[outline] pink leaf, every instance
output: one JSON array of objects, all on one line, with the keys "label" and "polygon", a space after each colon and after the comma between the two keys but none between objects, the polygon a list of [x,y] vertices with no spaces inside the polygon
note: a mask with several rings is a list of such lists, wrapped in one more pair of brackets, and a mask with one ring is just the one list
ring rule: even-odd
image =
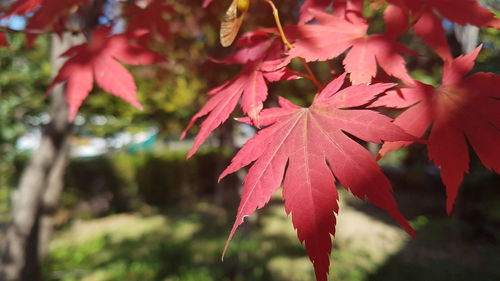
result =
[{"label": "pink leaf", "polygon": [[329,255],[332,246],[331,237],[335,232],[336,213],[338,212],[338,196],[335,184],[335,178],[356,196],[362,199],[366,198],[376,205],[386,210],[409,234],[414,235],[413,231],[397,208],[396,202],[392,196],[390,183],[380,170],[371,154],[345,133],[351,134],[366,141],[380,142],[386,140],[416,140],[392,123],[391,119],[370,110],[348,110],[344,108],[355,107],[364,104],[392,86],[392,84],[358,85],[336,92],[343,83],[344,75],[332,82],[320,93],[309,108],[298,107],[281,97],[280,107],[263,110],[260,117],[268,127],[262,130],[245,144],[222,174],[220,178],[254,162],[245,179],[241,200],[237,215],[224,250],[225,252],[238,226],[242,223],[244,218],[266,205],[270,198],[283,182],[283,194],[286,212],[292,215],[292,220],[300,241],[304,243],[309,256],[314,265],[317,280],[326,281],[329,264]]},{"label": "pink leaf", "polygon": [[[472,68],[481,47],[479,47],[471,53],[446,62],[444,68],[442,86],[435,88],[418,82],[414,88],[402,89],[399,96],[394,95],[389,98],[381,98],[380,105],[400,107],[408,104],[407,100],[416,103],[397,118],[394,123],[415,136],[421,137],[432,123],[432,127],[428,142],[428,153],[429,157],[441,171],[442,180],[446,187],[447,201],[446,205],[447,213],[451,212],[458,190],[463,178],[464,173],[468,172],[469,156],[466,139],[468,140],[484,166],[497,172],[500,171],[500,136],[500,114],[499,91],[491,90],[500,87],[500,76],[489,73],[477,73],[464,77]],[[405,145],[410,142],[397,142],[395,143],[385,143],[381,150],[381,155]]]},{"label": "pink leaf", "polygon": [[136,87],[133,78],[130,74],[118,61],[118,60],[131,64],[149,64],[164,61],[164,59],[155,53],[141,47],[130,45],[125,35],[115,35],[107,38],[108,28],[101,28],[93,32],[92,43],[87,43],[76,46],[67,51],[62,55],[70,57],[60,70],[58,74],[50,85],[49,90],[56,84],[67,81],[66,93],[66,97],[69,108],[69,112],[68,121],[73,120],[77,113],[79,108],[93,87],[94,78],[100,87],[114,95],[119,97],[136,107],[140,109],[142,108],[137,100]]}]

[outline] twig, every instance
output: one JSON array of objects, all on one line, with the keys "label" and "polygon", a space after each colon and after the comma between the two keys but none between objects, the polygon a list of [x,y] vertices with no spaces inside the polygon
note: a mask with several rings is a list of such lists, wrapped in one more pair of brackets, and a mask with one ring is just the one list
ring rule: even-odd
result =
[{"label": "twig", "polygon": [[303,73],[298,71],[292,70],[290,68],[289,72],[290,70],[290,73],[295,74],[293,75],[299,76],[303,78],[305,78],[309,80],[310,80],[314,79],[308,74]]},{"label": "twig", "polygon": [[[280,19],[278,10],[272,1],[273,0],[262,0],[264,1],[268,4],[269,4],[273,12],[274,19],[280,35],[281,39],[286,47],[291,50],[293,47],[286,37]],[[301,76],[308,79],[320,90],[324,88],[324,87],[316,78],[313,72],[307,63],[304,58],[302,58],[298,57],[304,67],[308,73],[308,75],[303,75],[305,74],[299,75]]]},{"label": "twig", "polygon": [[315,75],[312,71],[312,70],[309,66],[307,62],[306,62],[304,58],[300,57],[299,58],[299,59],[304,67],[307,71],[310,77],[311,82],[320,90],[322,90],[324,87],[324,85],[316,79]]},{"label": "twig", "polygon": [[278,10],[272,1],[273,0],[263,0],[271,6],[273,13],[274,19],[275,21],[282,40],[285,45],[288,49],[292,49],[293,48],[292,44],[288,41],[282,27],[280,19]]},{"label": "twig", "polygon": [[0,32],[6,33],[10,33],[14,34],[14,33],[33,34],[47,34],[51,32],[48,32],[40,30],[30,30],[26,29],[20,30],[10,28],[6,26],[0,26]]}]

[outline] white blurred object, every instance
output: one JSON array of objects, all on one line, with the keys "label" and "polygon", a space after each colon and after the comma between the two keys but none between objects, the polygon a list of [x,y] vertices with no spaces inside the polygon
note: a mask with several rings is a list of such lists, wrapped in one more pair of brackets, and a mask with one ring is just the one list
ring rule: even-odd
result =
[{"label": "white blurred object", "polygon": [[16,143],[16,147],[18,150],[25,151],[31,151],[37,149],[41,141],[41,130],[39,129],[34,129],[19,138]]},{"label": "white blurred object", "polygon": [[85,142],[84,144],[76,144],[72,143],[71,150],[71,157],[93,157],[98,156],[104,154],[108,151],[108,148],[106,139],[94,137],[84,138]]}]

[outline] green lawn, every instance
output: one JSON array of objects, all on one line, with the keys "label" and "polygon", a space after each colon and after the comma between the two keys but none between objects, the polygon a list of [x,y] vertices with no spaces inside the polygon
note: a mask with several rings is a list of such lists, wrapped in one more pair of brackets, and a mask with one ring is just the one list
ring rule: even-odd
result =
[{"label": "green lawn", "polygon": [[[122,214],[84,221],[76,221],[58,234],[51,244],[51,253],[44,265],[44,274],[47,280],[76,281],[239,281],[247,280],[298,281],[314,280],[313,269],[279,200],[273,199],[269,205],[259,212],[259,216],[249,218],[238,231],[222,263],[221,254],[233,217],[224,210],[205,203],[196,204],[188,210],[171,209],[155,215]],[[500,280],[500,247],[497,240],[479,241],[467,232],[467,225],[458,225],[450,219],[430,219],[420,216],[412,220],[418,234],[417,239],[411,239],[384,214],[363,204],[352,204],[350,198],[341,202],[341,209],[331,262],[330,280],[347,281],[451,280]]]}]

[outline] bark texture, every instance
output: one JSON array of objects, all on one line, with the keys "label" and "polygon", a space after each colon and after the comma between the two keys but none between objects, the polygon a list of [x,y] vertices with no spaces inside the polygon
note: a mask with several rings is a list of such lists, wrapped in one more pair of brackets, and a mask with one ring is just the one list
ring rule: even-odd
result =
[{"label": "bark texture", "polygon": [[[51,101],[49,110],[50,122],[43,130],[40,146],[35,150],[29,163],[21,177],[19,185],[14,194],[12,213],[13,220],[7,232],[6,246],[0,261],[0,281],[36,281],[41,279],[39,259],[47,253],[47,245],[52,227],[52,214],[59,199],[63,184],[63,179],[68,153],[68,146],[67,139],[71,127],[67,122],[67,107],[64,97],[64,86],[56,86],[50,96]],[[52,40],[52,63],[54,73],[59,70],[64,61],[58,56],[70,47],[82,42],[82,37],[64,34],[61,40],[54,36]]]},{"label": "bark texture", "polygon": [[[42,279],[41,274],[40,261],[47,253],[51,234],[53,227],[53,216],[63,188],[63,178],[66,168],[69,151],[68,137],[72,126],[67,121],[68,109],[65,99],[64,85],[60,84],[54,87],[50,96],[51,101],[49,110],[50,122],[43,130],[40,145],[34,152],[29,164],[21,177],[19,185],[13,199],[12,215],[13,221],[7,232],[6,246],[0,257],[0,281],[38,281]],[[66,60],[59,56],[71,47],[83,43],[85,38],[82,34],[90,35],[90,31],[98,24],[98,19],[102,12],[105,0],[91,0],[88,5],[80,6],[78,12],[70,14],[66,22],[66,30],[72,31],[63,34],[61,38],[56,35],[52,35],[51,61],[53,76],[57,73]]]}]

